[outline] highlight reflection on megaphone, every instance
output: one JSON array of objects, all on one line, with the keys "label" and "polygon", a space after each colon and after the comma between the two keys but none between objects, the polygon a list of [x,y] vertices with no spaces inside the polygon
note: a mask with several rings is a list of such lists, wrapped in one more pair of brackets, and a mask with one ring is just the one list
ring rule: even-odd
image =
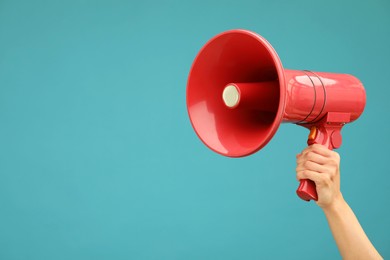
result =
[{"label": "highlight reflection on megaphone", "polygon": [[[308,144],[318,143],[333,149],[340,147],[342,139],[340,132],[344,125],[357,119],[363,112],[366,100],[365,90],[361,82],[353,76],[345,74],[314,72],[306,70],[290,70],[284,69],[278,55],[270,44],[258,34],[245,30],[232,30],[221,33],[207,42],[196,56],[189,74],[187,86],[187,107],[191,123],[195,131],[204,144],[214,151],[225,156],[234,157],[240,157],[249,155],[263,148],[271,139],[281,123],[293,123],[310,129]],[[302,180],[297,190],[298,196],[305,200],[318,200],[314,182],[307,180]]]}]

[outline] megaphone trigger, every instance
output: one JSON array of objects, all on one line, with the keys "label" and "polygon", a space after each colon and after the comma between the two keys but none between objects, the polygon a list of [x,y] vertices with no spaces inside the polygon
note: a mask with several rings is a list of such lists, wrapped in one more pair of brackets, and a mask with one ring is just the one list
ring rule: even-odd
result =
[{"label": "megaphone trigger", "polygon": [[315,126],[313,126],[310,128],[310,132],[308,138],[308,142],[314,141],[317,135],[317,127]]}]

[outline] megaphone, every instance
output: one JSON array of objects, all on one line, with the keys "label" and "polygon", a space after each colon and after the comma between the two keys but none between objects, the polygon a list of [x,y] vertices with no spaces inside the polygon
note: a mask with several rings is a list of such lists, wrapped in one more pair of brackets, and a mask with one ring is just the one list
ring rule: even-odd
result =
[{"label": "megaphone", "polygon": [[[346,74],[315,72],[307,70],[285,70],[276,52],[270,44],[261,36],[248,30],[230,30],[217,35],[206,43],[195,58],[188,77],[186,98],[187,108],[191,123],[198,137],[212,150],[222,155],[230,157],[241,157],[249,155],[261,149],[271,140],[281,123],[293,123],[310,129],[307,144],[319,143],[331,149],[340,147],[342,140],[340,132],[343,126],[357,119],[363,112],[366,101],[366,95],[363,85],[356,77]],[[298,196],[304,200],[318,200],[315,185],[311,180],[302,180],[297,190]]]}]

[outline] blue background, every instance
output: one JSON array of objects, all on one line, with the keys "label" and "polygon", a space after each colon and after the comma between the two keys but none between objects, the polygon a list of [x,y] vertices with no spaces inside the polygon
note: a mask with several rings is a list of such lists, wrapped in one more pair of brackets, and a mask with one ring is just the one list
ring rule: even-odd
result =
[{"label": "blue background", "polygon": [[389,117],[390,3],[384,0],[362,1],[51,1],[0,0],[0,259],[299,259],[338,259],[339,255],[322,211],[313,203],[304,203],[296,197],[295,157],[305,146],[308,131],[295,125],[283,124],[271,142],[261,151],[251,156],[239,159],[224,158],[207,149],[195,135],[188,119],[185,101],[186,81],[193,59],[204,43],[216,34],[229,29],[244,28],[260,33],[274,46],[286,68],[351,73],[364,83],[367,93],[367,108],[359,120],[343,129],[343,147],[339,149],[342,159],[342,191],[371,240],[384,257],[390,257],[390,224]]}]

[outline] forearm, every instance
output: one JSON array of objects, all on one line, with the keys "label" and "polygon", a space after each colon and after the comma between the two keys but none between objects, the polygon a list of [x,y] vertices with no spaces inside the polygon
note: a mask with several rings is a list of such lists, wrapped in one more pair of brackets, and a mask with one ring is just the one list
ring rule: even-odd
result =
[{"label": "forearm", "polygon": [[330,205],[323,209],[332,233],[343,259],[383,259],[369,240],[352,210],[342,197]]}]

